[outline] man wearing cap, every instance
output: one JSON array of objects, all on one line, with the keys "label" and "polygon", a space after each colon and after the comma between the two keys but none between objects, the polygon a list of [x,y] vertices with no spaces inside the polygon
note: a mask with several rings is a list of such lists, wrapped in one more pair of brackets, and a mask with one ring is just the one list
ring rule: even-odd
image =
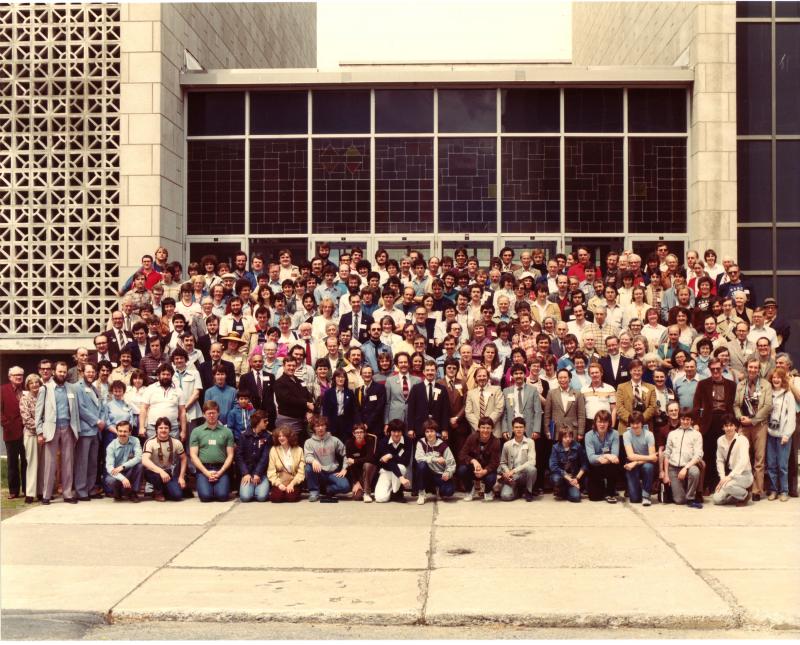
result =
[{"label": "man wearing cap", "polygon": [[778,319],[778,307],[776,299],[772,297],[768,297],[764,301],[763,305],[765,317],[764,325],[771,328],[776,332],[778,343],[776,348],[776,352],[783,352],[788,341],[790,333],[790,326],[785,319]]}]

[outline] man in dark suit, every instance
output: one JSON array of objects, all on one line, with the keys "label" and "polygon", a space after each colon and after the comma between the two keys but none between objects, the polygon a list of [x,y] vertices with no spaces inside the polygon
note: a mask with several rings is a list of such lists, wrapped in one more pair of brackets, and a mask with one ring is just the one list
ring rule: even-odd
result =
[{"label": "man in dark suit", "polygon": [[450,418],[447,425],[443,430],[443,438],[446,429],[446,440],[454,455],[459,454],[467,435],[470,431],[465,419],[465,407],[467,390],[464,382],[457,377],[460,366],[458,359],[453,358],[444,360],[444,377],[438,381],[445,389],[449,400]]},{"label": "man in dark suit", "polygon": [[606,340],[607,355],[600,359],[600,364],[603,369],[603,381],[616,389],[622,383],[630,380],[630,359],[619,354],[619,339],[615,336],[608,336]]},{"label": "man in dark suit", "polygon": [[450,412],[449,397],[444,386],[436,382],[436,375],[437,369],[435,360],[427,360],[423,369],[424,379],[411,387],[408,399],[408,413],[407,422],[408,430],[413,431],[417,437],[424,436],[423,423],[428,420],[436,421],[440,430],[447,431],[450,425]]},{"label": "man in dark suit", "polygon": [[363,343],[367,341],[369,337],[368,333],[369,327],[373,322],[372,316],[366,313],[361,310],[361,297],[360,293],[350,293],[349,300],[352,311],[344,314],[340,317],[339,326],[339,330],[351,329],[353,339],[356,339],[359,343]]},{"label": "man in dark suit", "polygon": [[206,327],[207,333],[198,337],[195,347],[201,351],[206,362],[210,359],[210,349],[211,345],[219,341],[219,319],[215,316],[210,316],[206,321]]},{"label": "man in dark suit", "polygon": [[371,366],[365,364],[361,366],[360,374],[364,385],[355,390],[356,406],[356,421],[366,424],[369,432],[379,438],[384,437],[384,418],[386,403],[386,391],[384,386],[372,380],[374,373]]},{"label": "man in dark suit", "polygon": [[226,371],[226,384],[232,387],[236,387],[236,378],[234,365],[230,362],[222,359],[223,349],[221,343],[213,343],[210,348],[210,357],[199,366],[198,371],[200,373],[202,385],[204,390],[214,385],[213,370],[217,365],[222,365]]},{"label": "man in dark suit", "polygon": [[353,391],[348,388],[347,377],[343,370],[336,369],[332,378],[333,384],[322,396],[321,414],[328,419],[328,428],[332,435],[340,439],[345,444],[352,433],[352,429],[355,421],[356,413],[355,397]]},{"label": "man in dark suit", "polygon": [[311,417],[314,408],[312,395],[301,380],[294,374],[298,364],[297,359],[290,355],[285,358],[283,364],[283,374],[275,382],[275,397],[278,415],[276,422],[278,426],[287,425],[296,432],[299,444],[303,445],[308,435],[306,427],[307,421]]},{"label": "man in dark suit", "polygon": [[89,353],[89,362],[96,364],[100,363],[102,361],[107,361],[111,363],[114,368],[119,364],[119,352],[111,349],[107,335],[105,333],[97,335],[94,339],[95,350]]},{"label": "man in dark suit", "polygon": [[436,323],[435,319],[428,317],[427,309],[424,306],[420,306],[415,309],[413,322],[417,334],[421,335],[426,338],[426,353],[434,358],[438,357],[442,353],[441,348],[437,347],[434,340],[434,332]]},{"label": "man in dark suit", "polygon": [[139,368],[141,360],[145,357],[149,349],[147,342],[147,324],[143,322],[136,322],[133,326],[132,334],[133,338],[126,346],[131,352],[132,364],[135,368]]},{"label": "man in dark suit", "polygon": [[736,392],[736,384],[723,376],[720,359],[714,358],[709,361],[710,377],[702,380],[697,384],[694,399],[694,408],[701,434],[703,435],[703,448],[704,460],[706,464],[704,487],[708,494],[714,491],[719,480],[719,476],[714,465],[717,446],[717,440],[723,433],[721,421],[724,415],[734,414],[733,408]]},{"label": "man in dark suit", "polygon": [[239,390],[246,390],[250,392],[252,405],[256,409],[266,411],[269,431],[274,429],[277,414],[274,391],[275,378],[273,374],[263,369],[263,355],[257,351],[250,358],[249,362],[250,370],[240,377]]},{"label": "man in dark suit", "polygon": [[108,345],[109,351],[114,353],[118,358],[121,349],[127,345],[132,339],[132,333],[124,330],[124,313],[121,311],[115,311],[112,315],[111,320],[112,324],[112,328],[103,333],[108,340]]}]

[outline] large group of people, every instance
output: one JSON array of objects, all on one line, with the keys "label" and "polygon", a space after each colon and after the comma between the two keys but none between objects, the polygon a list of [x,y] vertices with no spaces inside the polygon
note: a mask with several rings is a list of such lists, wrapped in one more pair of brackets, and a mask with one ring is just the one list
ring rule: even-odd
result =
[{"label": "large group of people", "polygon": [[116,500],[178,501],[196,494],[202,502],[229,500],[235,492],[241,502],[335,502],[344,495],[363,502],[439,499],[531,501],[550,491],[559,500],[617,502],[622,489],[628,502],[649,507],[655,500],[701,508],[707,496],[717,504],[744,504],[797,497],[797,421],[800,410],[800,378],[785,347],[790,332],[773,297],[759,298],[732,258],[690,250],[682,260],[660,242],[646,259],[631,252],[612,252],[596,264],[585,246],[547,259],[542,248],[516,253],[507,247],[485,268],[462,247],[451,257],[429,257],[411,249],[398,262],[381,248],[370,262],[358,247],[330,262],[330,245],[322,244],[313,260],[294,265],[290,251],[280,249],[273,261],[236,252],[231,265],[209,254],[184,268],[160,247],[122,287],[119,306],[91,347],[77,347],[73,364],[44,358],[31,375],[12,365],[0,393],[10,496],[49,505],[58,492],[69,504],[109,495]]}]

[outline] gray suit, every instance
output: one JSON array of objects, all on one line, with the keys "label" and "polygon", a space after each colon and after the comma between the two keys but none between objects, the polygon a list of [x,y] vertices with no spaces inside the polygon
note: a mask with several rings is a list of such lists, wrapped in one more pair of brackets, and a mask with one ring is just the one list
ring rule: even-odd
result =
[{"label": "gray suit", "polygon": [[[386,394],[386,404],[384,416],[384,423],[387,424],[390,420],[399,419],[407,424],[407,412],[408,410],[407,399],[403,394],[403,387],[402,378],[399,374],[388,377],[385,384]],[[411,387],[422,381],[418,377],[407,374],[409,394]]]},{"label": "gray suit", "polygon": [[549,428],[550,422],[554,423],[554,439],[557,440],[559,426],[567,424],[576,432],[576,439],[584,436],[586,418],[585,413],[585,400],[582,394],[569,387],[568,396],[569,400],[565,410],[560,388],[551,388],[546,399],[544,413],[544,420],[545,428]]},{"label": "gray suit", "polygon": [[[538,390],[526,382],[522,392],[523,397],[522,408],[520,416],[526,420],[526,436],[531,437],[535,432],[540,434],[543,412]],[[514,418],[517,395],[517,388],[515,384],[503,390],[504,412],[502,423],[503,432],[513,436],[512,423]]]},{"label": "gray suit", "polygon": [[61,474],[62,494],[65,499],[76,496],[73,487],[73,463],[74,451],[80,427],[79,407],[75,385],[65,383],[68,400],[70,419],[69,427],[56,428],[55,381],[52,379],[42,387],[37,399],[36,406],[36,423],[37,435],[43,436],[45,441],[44,492],[45,498],[49,499],[54,487],[57,455],[61,450]]}]

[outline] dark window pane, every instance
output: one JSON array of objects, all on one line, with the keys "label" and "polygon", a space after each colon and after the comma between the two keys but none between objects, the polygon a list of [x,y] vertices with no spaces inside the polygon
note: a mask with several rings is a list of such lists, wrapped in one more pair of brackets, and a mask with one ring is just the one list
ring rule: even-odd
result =
[{"label": "dark window pane", "polygon": [[458,233],[496,233],[496,140],[485,138],[445,138],[439,140],[438,160],[439,204],[439,232]]},{"label": "dark window pane", "polygon": [[218,262],[227,261],[230,266],[234,266],[234,260],[236,253],[242,249],[242,245],[238,242],[200,242],[190,241],[189,262],[199,262],[205,255],[214,255]]},{"label": "dark window pane", "polygon": [[771,2],[763,0],[750,0],[748,1],[740,1],[736,2],[736,17],[771,17]]},{"label": "dark window pane", "polygon": [[565,130],[571,132],[621,132],[623,128],[623,93],[621,89],[566,89],[565,94]]},{"label": "dark window pane", "polygon": [[772,222],[771,153],[771,143],[767,141],[738,141],[737,157],[738,218],[743,222]]},{"label": "dark window pane", "polygon": [[622,138],[567,138],[565,144],[565,187],[566,231],[571,232],[621,232],[623,228],[623,147]]},{"label": "dark window pane", "polygon": [[433,90],[375,90],[375,105],[376,133],[417,133],[433,131]]},{"label": "dark window pane", "polygon": [[251,239],[249,247],[251,258],[255,253],[260,253],[264,258],[266,262],[279,262],[279,251],[286,249],[290,251],[293,264],[297,265],[307,259],[308,249],[308,242],[307,238],[270,238],[266,239]]},{"label": "dark window pane", "polygon": [[375,224],[377,233],[433,233],[433,139],[395,139],[375,139]]},{"label": "dark window pane", "polygon": [[800,23],[776,24],[776,52],[775,56],[776,72],[776,133],[781,134],[800,134]]},{"label": "dark window pane", "polygon": [[244,141],[188,141],[187,211],[188,225],[188,234],[231,234],[244,232],[244,170],[245,164]]},{"label": "dark window pane", "polygon": [[307,92],[264,91],[251,93],[250,126],[252,134],[306,134],[308,130],[308,122],[307,118],[308,106]]},{"label": "dark window pane", "polygon": [[628,94],[628,128],[630,132],[686,132],[686,90],[680,89],[629,89]]},{"label": "dark window pane", "polygon": [[560,231],[560,147],[558,138],[503,138],[502,143],[501,171],[502,175],[502,233],[539,233]]},{"label": "dark window pane", "polygon": [[541,89],[511,89],[501,91],[502,110],[501,119],[503,132],[558,132],[560,128],[560,103],[559,90]]},{"label": "dark window pane", "polygon": [[675,240],[663,239],[660,235],[657,240],[653,239],[645,241],[643,240],[639,241],[635,240],[631,243],[633,252],[643,258],[643,264],[645,264],[647,258],[651,253],[655,253],[658,245],[662,243],[667,244],[669,253],[673,253],[679,258],[685,258],[685,242],[680,240]]},{"label": "dark window pane", "polygon": [[768,228],[738,228],[738,249],[737,260],[744,275],[749,271],[773,270],[772,241],[772,227]]},{"label": "dark window pane", "polygon": [[[800,270],[800,228],[782,228],[776,228],[777,252],[777,268],[780,270]],[[795,296],[796,298],[800,285],[800,277],[797,277]]]},{"label": "dark window pane", "polygon": [[800,17],[800,2],[793,0],[781,0],[776,3],[776,17]]},{"label": "dark window pane", "polygon": [[777,220],[785,222],[800,222],[800,141],[777,141],[776,158],[776,212]]},{"label": "dark window pane", "polygon": [[[757,305],[761,305],[765,297],[774,296],[775,289],[773,283],[773,276],[769,275],[761,275],[757,276],[745,275],[745,279],[749,281],[755,294],[755,302]],[[748,307],[755,306],[752,302],[748,302]]]},{"label": "dark window pane", "polygon": [[368,139],[318,139],[313,141],[313,234],[333,234],[368,233],[370,229],[370,187],[369,174],[370,162],[369,153],[370,147]]},{"label": "dark window pane", "polygon": [[440,132],[496,132],[496,90],[472,89],[468,90],[454,89],[438,90],[438,127]]},{"label": "dark window pane", "polygon": [[[796,366],[798,356],[800,356],[800,300],[797,296],[800,277],[796,276],[778,276],[777,285],[778,316],[789,324],[791,329],[789,339],[784,349],[792,355]],[[771,289],[767,289],[761,293],[768,295],[773,295]]]},{"label": "dark window pane", "polygon": [[769,24],[738,23],[736,42],[737,128],[739,134],[756,134],[771,133],[771,37]]},{"label": "dark window pane", "polygon": [[193,92],[188,95],[189,99],[188,114],[188,136],[194,136],[231,135],[244,134],[245,126],[245,96],[243,92],[219,92],[197,93]]},{"label": "dark window pane", "polygon": [[313,130],[314,134],[366,133],[370,133],[370,94],[368,90],[348,90],[313,91]]},{"label": "dark window pane", "polygon": [[456,250],[461,248],[465,249],[467,253],[467,257],[476,257],[481,267],[488,266],[494,254],[494,246],[493,242],[457,240],[459,241],[442,241],[442,256],[454,257]]},{"label": "dark window pane", "polygon": [[250,141],[250,232],[256,234],[307,234],[307,141],[290,139],[267,140],[255,139]]},{"label": "dark window pane", "polygon": [[576,253],[579,247],[586,248],[589,252],[591,262],[598,266],[604,267],[607,255],[612,251],[620,252],[624,246],[622,238],[603,238],[581,237],[572,237],[566,236],[564,242],[564,253]]},{"label": "dark window pane", "polygon": [[682,138],[629,138],[629,230],[633,233],[685,233],[687,225],[686,140]]}]

